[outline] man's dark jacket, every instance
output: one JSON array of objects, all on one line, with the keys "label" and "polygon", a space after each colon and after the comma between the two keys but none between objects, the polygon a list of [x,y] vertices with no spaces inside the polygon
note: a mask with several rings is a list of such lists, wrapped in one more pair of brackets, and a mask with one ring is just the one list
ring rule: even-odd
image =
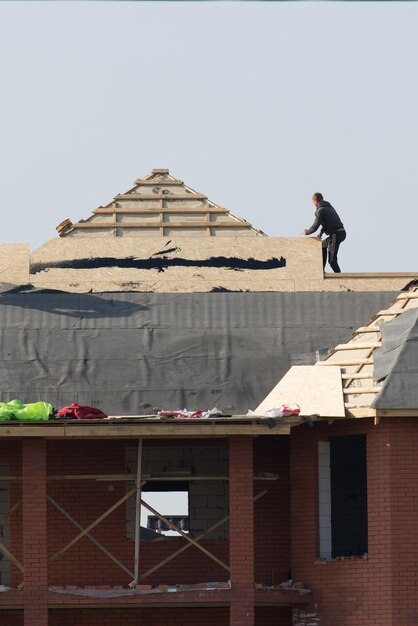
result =
[{"label": "man's dark jacket", "polygon": [[306,235],[309,235],[313,233],[321,226],[321,234],[324,233],[330,235],[336,232],[344,227],[337,213],[330,203],[326,201],[322,201],[315,211],[315,218],[314,222],[310,228],[306,230]]}]

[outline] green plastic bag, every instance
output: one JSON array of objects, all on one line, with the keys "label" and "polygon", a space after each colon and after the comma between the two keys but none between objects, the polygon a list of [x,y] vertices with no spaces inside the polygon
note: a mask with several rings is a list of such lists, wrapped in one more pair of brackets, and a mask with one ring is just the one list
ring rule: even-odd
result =
[{"label": "green plastic bag", "polygon": [[0,403],[0,420],[23,420],[25,421],[30,420],[39,421],[48,420],[50,415],[52,415],[53,409],[51,404],[44,402],[40,402],[25,404],[18,400],[13,400],[8,403]]},{"label": "green plastic bag", "polygon": [[34,421],[48,420],[50,415],[52,414],[53,409],[51,404],[44,402],[37,402],[23,405],[23,407],[15,412],[16,419],[21,420],[36,420]]},{"label": "green plastic bag", "polygon": [[24,405],[18,400],[13,400],[7,403],[0,402],[0,420],[11,420],[16,419],[15,416],[16,411],[20,410]]}]

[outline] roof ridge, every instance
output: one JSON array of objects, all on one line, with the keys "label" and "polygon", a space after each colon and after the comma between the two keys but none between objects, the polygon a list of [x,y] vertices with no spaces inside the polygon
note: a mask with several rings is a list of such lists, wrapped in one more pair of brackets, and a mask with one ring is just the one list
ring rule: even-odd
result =
[{"label": "roof ridge", "polygon": [[109,235],[142,236],[215,236],[219,234],[265,236],[263,232],[255,228],[243,218],[238,217],[222,206],[213,202],[204,194],[198,192],[170,174],[169,169],[153,169],[149,174],[135,180],[133,186],[124,193],[116,194],[111,202],[94,209],[89,217],[74,224],[68,218],[58,225],[57,230],[60,237],[73,236]]}]

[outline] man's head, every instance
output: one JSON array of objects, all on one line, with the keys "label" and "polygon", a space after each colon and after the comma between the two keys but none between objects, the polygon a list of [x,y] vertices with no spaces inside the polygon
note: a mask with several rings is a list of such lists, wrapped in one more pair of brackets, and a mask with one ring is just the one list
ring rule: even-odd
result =
[{"label": "man's head", "polygon": [[318,192],[315,192],[312,197],[312,201],[316,208],[317,207],[318,207],[324,199],[322,194]]}]

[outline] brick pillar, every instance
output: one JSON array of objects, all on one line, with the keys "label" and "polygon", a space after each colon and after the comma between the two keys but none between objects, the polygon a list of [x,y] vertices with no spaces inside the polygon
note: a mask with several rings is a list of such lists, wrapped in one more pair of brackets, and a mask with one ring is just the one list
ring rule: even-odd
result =
[{"label": "brick pillar", "polygon": [[23,549],[24,581],[24,590],[26,598],[24,613],[24,626],[48,626],[48,614],[46,596],[48,580],[47,575],[48,564],[47,549],[47,512],[46,489],[46,440],[38,439],[23,439],[22,444],[23,501]]},{"label": "brick pillar", "polygon": [[254,626],[254,528],[253,477],[253,438],[249,436],[231,436],[229,440],[229,495],[230,517],[230,571],[233,598],[230,608],[230,626]]}]

